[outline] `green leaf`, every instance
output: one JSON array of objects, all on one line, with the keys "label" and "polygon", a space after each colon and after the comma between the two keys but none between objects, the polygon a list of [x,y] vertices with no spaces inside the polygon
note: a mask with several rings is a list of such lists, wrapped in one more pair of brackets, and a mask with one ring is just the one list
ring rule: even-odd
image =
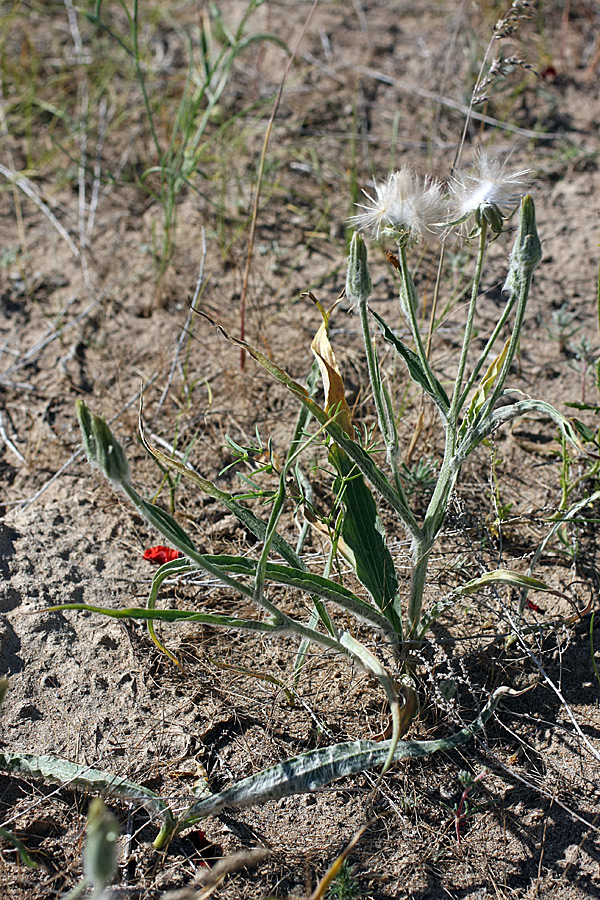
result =
[{"label": "green leaf", "polygon": [[138,802],[146,809],[163,820],[163,828],[172,829],[175,823],[170,810],[165,802],[151,790],[110,773],[85,766],[78,765],[64,759],[24,753],[0,751],[0,769],[19,775],[29,777],[36,777],[74,789],[102,791],[129,802]]},{"label": "green leaf", "polygon": [[242,348],[278,381],[286,387],[302,403],[333,439],[346,453],[379,494],[384,498],[397,513],[408,531],[413,538],[420,539],[423,535],[413,514],[392,486],[384,474],[375,464],[369,455],[358,443],[348,436],[340,425],[320,406],[311,398],[305,388],[294,380],[282,369],[248,343],[230,335],[220,326],[204,313],[199,313],[218,329],[227,340]]},{"label": "green leaf", "polygon": [[149,520],[160,530],[164,537],[171,540],[175,543],[181,543],[186,548],[194,553],[198,553],[194,543],[187,533],[177,522],[171,515],[158,506],[140,498],[141,505]]},{"label": "green leaf", "polygon": [[459,433],[462,437],[466,430],[473,422],[477,416],[502,370],[510,345],[511,339],[508,339],[505,344],[500,354],[492,361],[476,390],[473,396],[468,410],[464,417]]},{"label": "green leaf", "polygon": [[116,817],[108,810],[100,797],[95,797],[90,805],[87,821],[86,832],[86,839],[83,851],[83,867],[85,876],[88,883],[93,886],[93,896],[100,896],[113,879],[116,872],[118,863],[117,852],[117,842],[119,834],[119,827]]},{"label": "green leaf", "polygon": [[0,838],[12,844],[18,851],[22,862],[30,868],[34,869],[38,868],[38,864],[32,860],[22,842],[11,832],[3,828],[0,828]]},{"label": "green leaf", "polygon": [[[210,481],[179,460],[165,454],[157,448],[153,447],[146,439],[142,419],[140,413],[139,422],[140,438],[146,450],[160,462],[169,468],[174,469],[209,496],[219,501],[242,522],[245,527],[260,540],[264,540],[267,528],[267,523],[260,519],[250,510],[240,504],[230,493],[223,491]],[[273,537],[272,542],[274,548],[289,564],[298,568],[304,568],[304,565],[293,549],[277,532]]]},{"label": "green leaf", "polygon": [[[384,629],[387,633],[395,637],[396,632],[391,628],[388,618],[380,615],[378,611],[349,589],[329,578],[316,574],[275,563],[268,562],[265,569],[267,579],[277,583],[286,585],[331,601],[365,621]],[[205,557],[212,565],[235,574],[245,574],[252,577],[256,570],[256,560],[245,557],[219,555]]]},{"label": "green leaf", "polygon": [[587,443],[596,443],[596,432],[591,429],[586,424],[575,418],[571,420],[577,431],[583,438]]},{"label": "green leaf", "polygon": [[[160,588],[165,579],[194,571],[197,567],[189,563],[188,559],[175,559],[163,564],[154,575],[148,600],[148,609],[154,609]],[[183,668],[179,661],[160,640],[156,634],[153,620],[148,620],[147,625],[150,636],[152,640],[161,652],[162,652],[178,666]]]},{"label": "green leaf", "polygon": [[[347,742],[311,751],[264,770],[239,782],[231,787],[194,803],[176,820],[165,802],[152,791],[110,773],[74,764],[66,760],[24,753],[0,752],[0,768],[21,775],[38,778],[85,791],[102,791],[128,801],[139,802],[162,819],[162,827],[153,847],[160,849],[176,833],[199,820],[217,814],[227,807],[241,807],[253,805],[317,789],[342,777],[386,764],[394,743],[392,739],[384,742],[368,741]],[[426,741],[398,741],[393,752],[393,761],[426,757],[435,752],[451,750],[464,743],[483,729],[503,696],[514,696],[518,693],[506,687],[500,687],[492,695],[480,714],[472,723],[448,738]]]},{"label": "green leaf", "polygon": [[567,407],[577,409],[581,411],[592,411],[596,414],[600,412],[600,408],[597,404],[593,404],[578,402],[571,402],[565,401],[564,404]]},{"label": "green leaf", "polygon": [[487,437],[497,428],[520,416],[536,411],[541,413],[554,421],[567,440],[580,450],[581,446],[577,431],[569,420],[564,417],[555,407],[544,401],[531,399],[516,402],[493,410],[480,421],[468,428],[464,437],[459,446],[454,464],[457,468],[471,452]]},{"label": "green leaf", "polygon": [[[242,807],[254,805],[292,795],[315,790],[343,777],[385,764],[392,744],[391,740],[380,742],[364,740],[337,744],[311,751],[264,770],[239,782],[235,785],[194,804],[182,816],[176,830],[180,830],[210,815],[216,815],[228,807]],[[518,693],[506,687],[500,687],[492,695],[480,714],[472,723],[448,738],[428,741],[398,741],[393,757],[394,761],[426,757],[436,752],[450,750],[465,743],[482,730],[503,696],[514,696]]]},{"label": "green leaf", "polygon": [[357,576],[385,617],[389,620],[398,636],[402,635],[402,627],[398,594],[399,588],[393,560],[385,541],[384,530],[377,513],[376,503],[362,475],[341,449],[335,446],[330,451],[330,459],[338,474],[335,490],[340,491],[344,512],[341,536],[353,552]]},{"label": "green leaf", "polygon": [[467,596],[483,588],[492,584],[502,584],[529,590],[535,590],[553,594],[561,597],[565,594],[550,587],[538,579],[512,571],[499,568],[470,581],[456,590],[457,594]]},{"label": "green leaf", "polygon": [[392,737],[388,744],[388,751],[380,777],[384,775],[394,761],[394,755],[397,748],[401,726],[399,698],[395,683],[376,656],[363,645],[346,632],[340,634],[340,643],[350,651],[360,662],[365,669],[376,677],[382,686],[388,699],[392,716],[393,728]]},{"label": "green leaf", "polygon": [[72,610],[96,613],[111,618],[150,621],[179,622],[177,621],[198,622],[211,626],[271,633],[285,631],[282,627],[273,623],[242,619],[229,616],[203,613],[178,609],[150,609],[143,607],[133,607],[116,609],[80,603],[68,603],[45,608],[45,612]]},{"label": "green leaf", "polygon": [[445,417],[450,407],[450,401],[443,387],[437,378],[432,374],[433,388],[431,387],[425,371],[418,355],[404,344],[391,330],[383,318],[371,309],[372,314],[379,326],[385,340],[394,347],[407,366],[411,379],[421,387],[426,393],[430,395]]}]

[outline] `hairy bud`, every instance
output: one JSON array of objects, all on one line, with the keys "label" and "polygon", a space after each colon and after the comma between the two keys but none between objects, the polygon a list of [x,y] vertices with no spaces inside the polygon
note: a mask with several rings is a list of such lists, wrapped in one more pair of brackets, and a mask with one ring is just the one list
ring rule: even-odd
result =
[{"label": "hairy bud", "polygon": [[356,305],[367,302],[372,289],[372,285],[367,262],[367,251],[363,238],[355,231],[350,244],[347,269],[346,294],[349,300]]}]

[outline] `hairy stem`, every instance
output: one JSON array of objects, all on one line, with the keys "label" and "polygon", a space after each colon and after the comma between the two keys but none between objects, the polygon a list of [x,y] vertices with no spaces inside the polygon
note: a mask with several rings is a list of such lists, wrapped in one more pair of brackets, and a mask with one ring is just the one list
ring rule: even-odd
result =
[{"label": "hairy stem", "polygon": [[483,220],[479,234],[479,245],[474,278],[472,288],[471,297],[464,334],[462,347],[456,377],[454,391],[448,416],[450,422],[455,426],[463,400],[461,390],[469,347],[471,342],[474,317],[479,290],[485,253],[487,233],[487,222]]}]

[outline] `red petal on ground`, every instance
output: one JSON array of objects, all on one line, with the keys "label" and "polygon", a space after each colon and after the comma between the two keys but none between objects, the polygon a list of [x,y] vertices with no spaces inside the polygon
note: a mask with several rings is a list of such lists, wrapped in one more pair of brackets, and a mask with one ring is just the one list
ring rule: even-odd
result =
[{"label": "red petal on ground", "polygon": [[146,549],[142,557],[157,564],[161,565],[165,563],[182,557],[183,555],[180,551],[164,546],[159,545]]},{"label": "red petal on ground", "polygon": [[545,611],[540,607],[532,601],[528,599],[526,603],[527,608],[530,609],[535,612],[539,613],[544,614]]}]

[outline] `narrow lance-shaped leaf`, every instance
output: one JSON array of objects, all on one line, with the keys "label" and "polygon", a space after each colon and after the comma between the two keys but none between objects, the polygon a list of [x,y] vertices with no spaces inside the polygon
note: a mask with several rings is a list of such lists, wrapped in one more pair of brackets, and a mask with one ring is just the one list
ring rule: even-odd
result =
[{"label": "narrow lance-shaped leaf", "polygon": [[397,691],[394,682],[375,655],[345,631],[340,637],[340,643],[350,651],[360,661],[364,668],[378,679],[384,690],[388,699],[392,716],[392,737],[389,742],[388,753],[381,772],[381,778],[392,764],[400,736],[401,721],[400,716],[400,705]]},{"label": "narrow lance-shaped leaf", "polygon": [[[145,435],[142,417],[140,410],[139,423],[140,437],[145,448],[149,453],[166,466],[177,471],[208,495],[219,501],[242,522],[245,527],[260,540],[264,540],[267,524],[250,510],[242,505],[229,493],[220,489],[212,482],[202,476],[189,466],[177,459],[169,456],[150,444]],[[294,550],[279,534],[275,534],[272,541],[274,549],[291,565],[300,568],[306,568]]]},{"label": "narrow lance-shaped leaf", "polygon": [[560,597],[564,596],[563,592],[554,589],[537,579],[530,576],[504,569],[498,569],[484,574],[484,575],[474,579],[456,589],[456,593],[462,595],[467,596],[481,589],[493,584],[502,584],[529,590],[535,590],[553,594]]},{"label": "narrow lance-shaped leaf", "polygon": [[[334,488],[339,492],[344,511],[342,537],[352,551],[355,562],[357,577],[370,593],[379,608],[390,622],[397,634],[401,635],[401,619],[396,605],[399,589],[392,557],[386,545],[383,527],[378,516],[375,501],[361,474],[342,448],[334,444],[331,449],[329,458],[339,477]],[[318,303],[323,320],[312,343],[311,348],[320,366],[325,392],[325,410],[329,413],[337,411],[336,418],[343,430],[352,438],[353,430],[350,410],[346,400],[343,379],[328,335],[329,319],[334,308],[327,313]]]},{"label": "narrow lance-shaped leaf", "polygon": [[[192,805],[180,819],[178,830],[210,815],[216,815],[228,807],[235,808],[254,805],[292,795],[316,790],[340,778],[383,765],[386,761],[392,741],[366,741],[347,742],[311,751],[264,770],[206,799]],[[394,761],[426,757],[436,752],[450,750],[465,743],[482,730],[503,696],[514,696],[518,693],[506,687],[500,687],[492,695],[480,714],[472,723],[448,738],[426,741],[399,741],[394,754]]]},{"label": "narrow lance-shaped leaf", "polygon": [[[186,559],[174,559],[162,565],[156,573],[153,579],[148,600],[148,609],[154,609],[160,588],[166,578],[187,574],[197,568]],[[162,652],[178,666],[183,668],[180,662],[174,655],[160,640],[156,634],[153,620],[148,620],[147,625],[150,636],[157,647]]]},{"label": "narrow lance-shaped leaf", "polygon": [[5,840],[17,849],[22,863],[32,869],[38,868],[38,864],[32,859],[23,843],[11,832],[3,828],[0,828],[0,839]]},{"label": "narrow lance-shaped leaf", "polygon": [[369,455],[356,441],[352,440],[336,421],[332,421],[331,416],[309,396],[305,388],[296,382],[282,369],[248,343],[230,335],[205,314],[200,313],[216,327],[225,338],[243,349],[292,393],[311,413],[338,445],[344,450],[357,466],[360,471],[375,489],[398,514],[403,524],[411,536],[418,539],[422,538],[422,532],[412,512],[401,499],[388,480],[372,460]]},{"label": "narrow lance-shaped leaf", "polygon": [[505,344],[500,354],[492,361],[475,392],[468,409],[465,415],[460,429],[459,434],[463,436],[468,426],[472,424],[483,405],[497,378],[502,370],[510,344],[510,339],[508,339]]},{"label": "narrow lance-shaped leaf", "polygon": [[406,364],[411,379],[423,389],[434,401],[445,418],[449,409],[450,403],[447,393],[437,378],[433,377],[433,388],[430,384],[418,355],[401,341],[393,332],[382,317],[378,315],[375,311],[371,310],[372,315],[378,324],[384,338],[398,353]]},{"label": "narrow lance-shaped leaf", "polygon": [[375,501],[362,476],[344,453],[337,447],[333,447],[330,453],[330,459],[340,477],[336,480],[336,489],[341,491],[341,501],[344,507],[342,537],[351,550],[354,558],[356,575],[369,592],[385,617],[389,620],[398,636],[402,635],[402,627],[399,597],[399,587],[393,560],[385,541],[385,534],[377,512]]},{"label": "narrow lance-shaped leaf", "polygon": [[155,793],[149,789],[110,773],[85,766],[78,765],[64,759],[25,753],[0,751],[0,768],[18,775],[38,778],[74,789],[101,791],[129,802],[136,802],[161,819],[163,823],[163,830],[168,833],[174,829],[175,821],[166,803]]},{"label": "narrow lance-shaped leaf", "polygon": [[91,803],[87,821],[86,836],[83,853],[83,864],[84,872],[87,882],[93,886],[93,897],[101,897],[105,889],[113,879],[118,865],[117,850],[117,842],[119,834],[119,829],[117,819],[105,806],[101,798],[97,797]]},{"label": "narrow lance-shaped leaf", "polygon": [[[85,791],[102,791],[129,801],[139,802],[162,819],[162,827],[153,845],[159,850],[177,832],[199,820],[217,814],[227,807],[249,806],[317,789],[345,776],[383,765],[387,760],[393,740],[383,742],[369,741],[346,742],[308,752],[246,778],[229,788],[194,803],[176,820],[164,801],[149,789],[102,771],[74,764],[66,760],[24,753],[0,753],[0,768],[17,774],[38,778]],[[393,761],[425,757],[439,751],[451,750],[464,743],[483,729],[503,696],[513,696],[518,693],[504,686],[494,692],[478,717],[468,726],[448,738],[430,741],[399,741],[393,755]]]},{"label": "narrow lance-shaped leaf", "polygon": [[[352,613],[362,620],[383,629],[393,635],[388,619],[383,617],[380,612],[349,589],[329,578],[308,572],[300,572],[291,567],[287,567],[280,564],[267,562],[265,571],[268,579],[276,583],[283,584],[334,602],[342,608]],[[254,575],[256,568],[256,561],[248,558],[221,555],[208,557],[212,564],[232,573]]]},{"label": "narrow lance-shaped leaf", "polygon": [[577,432],[569,420],[564,417],[557,409],[547,402],[528,398],[494,410],[472,426],[468,428],[458,448],[455,460],[455,466],[459,466],[463,461],[479,444],[499,427],[518,417],[535,411],[539,412],[553,420],[567,440],[581,451],[581,441]]}]

